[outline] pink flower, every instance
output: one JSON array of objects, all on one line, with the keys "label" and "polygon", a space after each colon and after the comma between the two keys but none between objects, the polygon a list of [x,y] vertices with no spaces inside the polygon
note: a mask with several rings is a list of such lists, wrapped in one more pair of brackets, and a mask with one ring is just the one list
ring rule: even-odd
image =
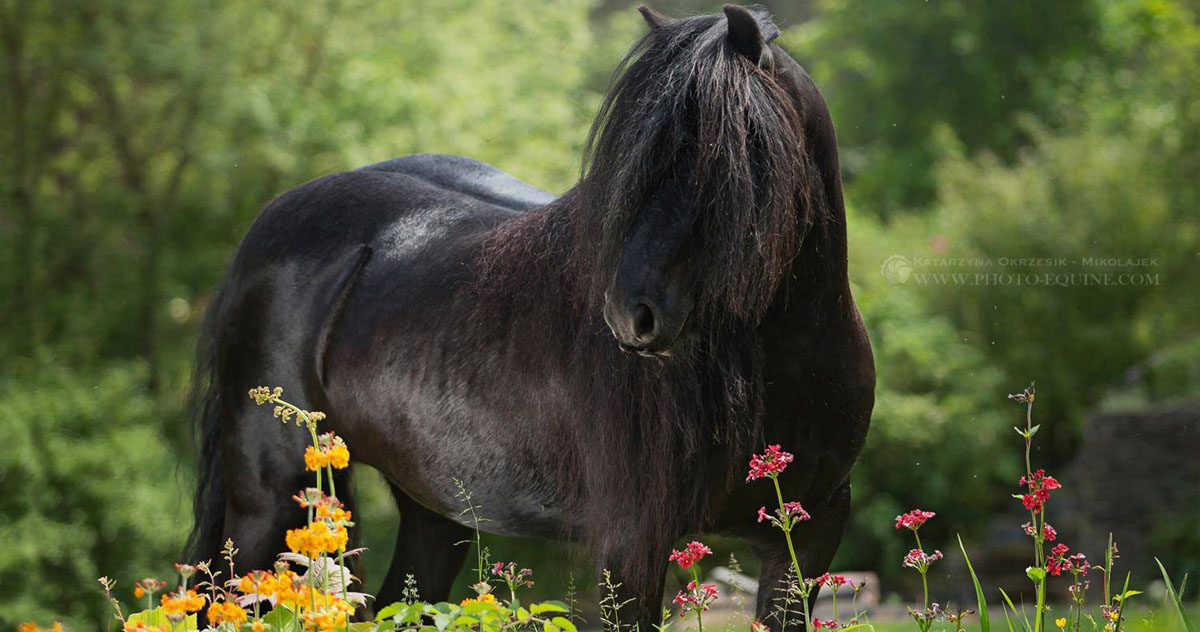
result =
[{"label": "pink flower", "polygon": [[802,507],[799,502],[788,502],[784,504],[784,511],[796,521],[806,521],[811,519],[811,516]]},{"label": "pink flower", "polygon": [[915,509],[907,513],[899,515],[895,519],[895,529],[907,528],[915,532],[929,519],[933,518],[936,514],[932,512],[923,511],[919,509]]},{"label": "pink flower", "polygon": [[674,603],[680,607],[680,617],[684,617],[687,611],[695,611],[702,612],[708,610],[710,604],[718,598],[718,590],[715,584],[700,584],[694,580],[687,585],[687,591],[679,591],[673,599]]},{"label": "pink flower", "polygon": [[684,570],[688,570],[705,556],[712,553],[711,549],[705,545],[697,541],[692,541],[682,551],[672,550],[668,560],[677,563]]},{"label": "pink flower", "polygon": [[840,627],[837,621],[832,619],[822,620],[819,617],[813,616],[813,625],[815,629],[820,629],[824,628],[829,629],[836,629]]},{"label": "pink flower", "polygon": [[750,461],[747,482],[764,478],[776,478],[794,458],[792,454],[782,451],[779,444],[768,445],[762,454],[753,456]]},{"label": "pink flower", "polygon": [[761,507],[757,513],[757,522],[769,521],[773,526],[783,529],[788,529],[796,523],[806,521],[811,519],[810,514],[801,506],[799,502],[786,502],[783,506],[783,511],[776,509],[773,514],[767,512],[766,507]]},{"label": "pink flower", "polygon": [[760,621],[755,620],[752,624],[750,628],[751,632],[771,632],[770,628],[765,624]]},{"label": "pink flower", "polygon": [[943,554],[939,549],[930,555],[919,549],[911,549],[902,562],[902,566],[919,570],[918,571],[925,572],[931,563],[942,558]]}]

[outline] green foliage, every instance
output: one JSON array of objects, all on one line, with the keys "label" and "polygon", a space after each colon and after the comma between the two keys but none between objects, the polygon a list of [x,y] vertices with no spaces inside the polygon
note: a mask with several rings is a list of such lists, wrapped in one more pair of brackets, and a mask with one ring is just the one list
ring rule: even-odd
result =
[{"label": "green foliage", "polygon": [[[0,583],[6,587],[0,599],[4,621],[61,620],[77,629],[102,628],[108,606],[95,578],[119,572],[123,579],[162,573],[178,555],[187,522],[186,497],[174,479],[177,457],[158,429],[166,409],[145,392],[145,366],[134,362],[98,369],[87,383],[70,369],[49,367],[36,373],[15,375],[0,382],[0,484],[5,490],[0,499]],[[117,591],[132,590],[127,583]]]},{"label": "green foliage", "polygon": [[1029,137],[1015,122],[1021,113],[1031,113],[1043,120],[1056,120],[1058,87],[1086,56],[1100,54],[1096,33],[1100,17],[1092,0],[1063,0],[1050,5],[1033,2],[978,3],[967,0],[920,2],[818,0],[815,18],[790,29],[784,38],[825,92],[837,122],[850,194],[861,209],[880,214],[925,206],[935,197],[937,149],[931,133],[938,124],[948,125],[971,150],[985,148],[1011,156]]}]

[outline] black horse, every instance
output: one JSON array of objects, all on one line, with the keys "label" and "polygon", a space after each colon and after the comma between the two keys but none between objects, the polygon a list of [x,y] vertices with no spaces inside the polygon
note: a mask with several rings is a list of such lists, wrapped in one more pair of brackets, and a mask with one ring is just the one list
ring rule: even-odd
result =
[{"label": "black horse", "polygon": [[245,393],[259,384],[280,385],[303,407],[328,412],[330,427],[348,442],[355,461],[375,467],[390,482],[402,518],[394,559],[376,599],[383,605],[396,600],[410,572],[426,599],[445,599],[467,551],[456,543],[469,537],[451,479],[459,478],[486,509],[487,532],[578,540],[621,582],[643,631],[658,619],[669,550],[682,536],[714,531],[743,537],[761,554],[763,573],[757,615],[766,619],[789,561],[780,532],[754,520],[758,507],[775,503],[770,485],[744,483],[748,457],[767,443],[779,443],[798,456],[780,482],[813,516],[795,532],[806,577],[826,571],[842,536],[850,504],[848,475],[866,436],[875,388],[872,353],[848,286],[845,218],[834,129],[825,102],[806,72],[773,41],[779,31],[765,15],[728,5],[723,13],[673,20],[642,7],[650,28],[619,68],[591,133],[580,183],[558,198],[473,159],[418,154],[319,179],[282,194],[263,211],[240,246],[223,289],[208,312],[197,372],[202,449],[191,556],[214,557],[225,537],[236,540],[241,569],[270,568],[286,529],[304,521],[290,496],[308,480],[296,465],[309,435],[265,418]]}]

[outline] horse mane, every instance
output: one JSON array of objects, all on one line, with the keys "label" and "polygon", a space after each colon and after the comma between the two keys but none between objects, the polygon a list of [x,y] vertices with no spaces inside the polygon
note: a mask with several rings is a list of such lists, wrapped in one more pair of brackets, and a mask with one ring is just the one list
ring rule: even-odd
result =
[{"label": "horse mane", "polygon": [[[554,202],[509,220],[488,235],[481,247],[478,285],[486,334],[532,350],[530,365],[543,364],[542,353],[580,368],[559,376],[576,405],[568,419],[546,421],[561,425],[576,453],[564,461],[559,478],[560,496],[580,517],[586,541],[602,556],[606,546],[643,547],[648,555],[628,557],[664,560],[670,544],[657,535],[698,532],[707,518],[709,496],[734,484],[750,452],[761,440],[763,354],[754,329],[789,276],[812,217],[809,180],[815,171],[806,153],[800,113],[773,76],[730,48],[723,14],[681,19],[646,33],[620,64],[588,138],[581,182]],[[613,273],[631,220],[666,178],[682,179],[696,209],[700,285],[693,334],[667,359],[639,358],[620,353],[600,315],[604,290]],[[759,13],[760,28],[768,40],[779,30]],[[610,569],[626,578],[646,577],[645,569]]]},{"label": "horse mane", "polygon": [[[590,296],[597,299],[616,264],[629,223],[667,177],[681,179],[700,224],[696,228],[700,287],[698,310],[712,318],[730,317],[755,324],[772,302],[800,247],[807,222],[808,170],[800,113],[771,73],[731,48],[725,16],[718,14],[681,19],[646,32],[620,64],[587,140],[576,222],[576,244],[591,247],[578,249],[580,274],[591,281]],[[767,42],[780,32],[761,11],[756,17]]]}]

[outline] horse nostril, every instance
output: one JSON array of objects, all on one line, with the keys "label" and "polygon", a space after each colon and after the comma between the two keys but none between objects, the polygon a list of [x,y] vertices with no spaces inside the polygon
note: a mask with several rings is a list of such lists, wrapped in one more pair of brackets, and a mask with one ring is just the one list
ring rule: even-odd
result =
[{"label": "horse nostril", "polygon": [[633,310],[633,328],[635,336],[643,343],[651,341],[656,328],[656,324],[654,314],[650,307],[644,303],[638,303]]}]

